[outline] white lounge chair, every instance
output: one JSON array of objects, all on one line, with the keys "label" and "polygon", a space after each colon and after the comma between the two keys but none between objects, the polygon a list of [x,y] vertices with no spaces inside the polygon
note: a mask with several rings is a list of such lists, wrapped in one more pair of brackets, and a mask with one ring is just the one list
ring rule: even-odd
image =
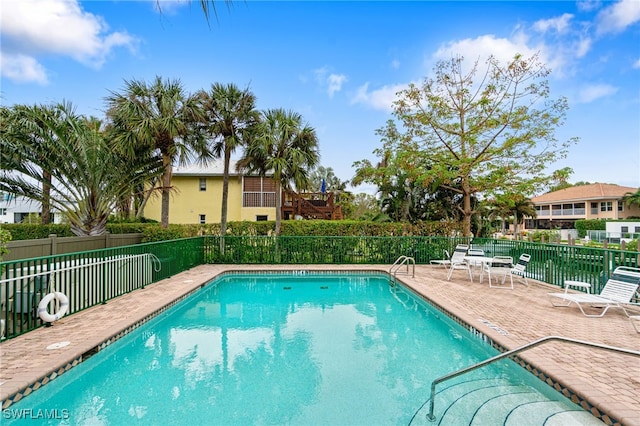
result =
[{"label": "white lounge chair", "polygon": [[444,250],[445,259],[440,259],[432,260],[431,259],[430,264],[439,265],[443,265],[447,271],[451,262],[451,256],[448,251],[449,250]]},{"label": "white lounge chair", "polygon": [[528,254],[522,254],[519,258],[517,263],[511,268],[510,273],[514,275],[518,276],[522,278],[524,282],[524,284],[528,286],[528,283],[526,275],[526,269],[529,262],[532,256]]},{"label": "white lounge chair", "polygon": [[[494,256],[492,260],[484,265],[484,272],[486,272],[488,276],[490,288],[507,288],[514,289],[512,270],[513,268],[513,258],[509,256]],[[492,276],[495,282],[501,277],[501,283],[493,285]],[[510,286],[505,285],[507,275],[510,279]]]},{"label": "white lounge chair", "polygon": [[[631,316],[625,308],[625,305],[633,305],[631,301],[640,286],[640,268],[622,267],[618,267],[614,271],[599,295],[579,293],[548,293],[551,300],[552,305],[558,307],[565,307],[570,306],[573,302],[577,305],[583,314],[588,317],[602,317],[612,307],[618,307],[622,309],[629,318]],[[584,310],[583,305],[598,305],[603,311],[599,314],[589,314]],[[563,302],[558,302],[559,298]]]},{"label": "white lounge chair", "polygon": [[447,279],[450,280],[453,272],[456,270],[465,270],[468,272],[470,280],[473,282],[473,278],[471,270],[469,263],[464,259],[470,246],[463,244],[458,244],[455,249],[451,257],[451,262],[449,266],[448,276]]}]

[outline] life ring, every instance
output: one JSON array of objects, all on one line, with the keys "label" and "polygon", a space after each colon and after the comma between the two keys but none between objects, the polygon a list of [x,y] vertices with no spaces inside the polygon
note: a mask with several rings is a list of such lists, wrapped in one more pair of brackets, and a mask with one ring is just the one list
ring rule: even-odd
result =
[{"label": "life ring", "polygon": [[[62,318],[66,314],[69,304],[67,296],[61,292],[53,292],[46,295],[39,303],[37,312],[39,317],[42,321],[49,322],[53,322]],[[48,304],[55,298],[59,303],[59,310],[53,314],[48,313]]]}]

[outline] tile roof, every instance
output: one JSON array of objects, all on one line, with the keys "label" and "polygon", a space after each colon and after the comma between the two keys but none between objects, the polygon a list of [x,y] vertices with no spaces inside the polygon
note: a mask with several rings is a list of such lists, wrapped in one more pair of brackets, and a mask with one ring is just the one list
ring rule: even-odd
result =
[{"label": "tile roof", "polygon": [[617,199],[622,197],[629,192],[635,193],[639,188],[619,186],[615,184],[595,183],[594,184],[575,186],[563,189],[538,196],[531,199],[532,203],[539,203],[561,201],[581,200],[602,199]]}]

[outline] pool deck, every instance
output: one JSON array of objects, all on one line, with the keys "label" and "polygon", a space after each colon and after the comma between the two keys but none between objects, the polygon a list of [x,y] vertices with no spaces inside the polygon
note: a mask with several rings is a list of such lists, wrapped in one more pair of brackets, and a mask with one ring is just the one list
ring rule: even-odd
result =
[{"label": "pool deck", "polygon": [[[221,272],[237,270],[376,270],[387,272],[389,265],[203,265],[76,314],[63,318],[50,327],[44,327],[0,343],[0,397],[3,409],[75,365],[83,359],[154,316],[159,309],[176,301],[199,288]],[[444,267],[418,264],[414,277],[399,273],[396,278],[508,350],[546,336],[556,335],[639,351],[640,337],[622,310],[611,308],[603,318],[585,318],[576,306],[563,308],[551,306],[546,293],[563,290],[529,279],[529,286],[517,283],[514,290],[489,288],[488,283],[470,282],[464,271],[456,271],[451,281],[447,281]],[[521,353],[521,359],[537,368],[535,372],[550,378],[558,389],[572,398],[587,402],[591,411],[605,423],[629,426],[640,426],[640,358],[604,350],[556,341],[551,341]],[[50,349],[46,347],[61,342],[70,342],[66,346]]]}]

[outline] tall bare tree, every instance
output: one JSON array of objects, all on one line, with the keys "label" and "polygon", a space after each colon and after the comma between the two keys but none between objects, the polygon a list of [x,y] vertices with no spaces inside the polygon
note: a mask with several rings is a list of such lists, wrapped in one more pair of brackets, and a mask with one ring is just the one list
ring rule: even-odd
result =
[{"label": "tall bare tree", "polygon": [[[550,72],[535,55],[529,58],[516,55],[509,63],[502,65],[494,56],[487,59],[485,72],[476,80],[479,69],[477,61],[468,73],[463,71],[463,58],[459,57],[439,62],[434,68],[434,77],[424,79],[421,85],[412,84],[409,88],[400,92],[394,104],[394,116],[403,128],[400,136],[392,140],[399,157],[405,159],[408,169],[413,171],[413,179],[430,186],[441,186],[461,194],[463,201],[460,209],[463,216],[463,233],[471,236],[471,218],[474,213],[472,198],[477,193],[510,192],[528,194],[548,181],[552,174],[545,174],[545,169],[556,160],[565,156],[569,146],[578,140],[574,137],[560,144],[555,137],[555,129],[562,125],[568,106],[566,99],[549,100],[550,90],[546,78]],[[378,131],[382,134],[396,132],[392,124]],[[430,168],[415,168],[410,164],[428,164]]]}]

